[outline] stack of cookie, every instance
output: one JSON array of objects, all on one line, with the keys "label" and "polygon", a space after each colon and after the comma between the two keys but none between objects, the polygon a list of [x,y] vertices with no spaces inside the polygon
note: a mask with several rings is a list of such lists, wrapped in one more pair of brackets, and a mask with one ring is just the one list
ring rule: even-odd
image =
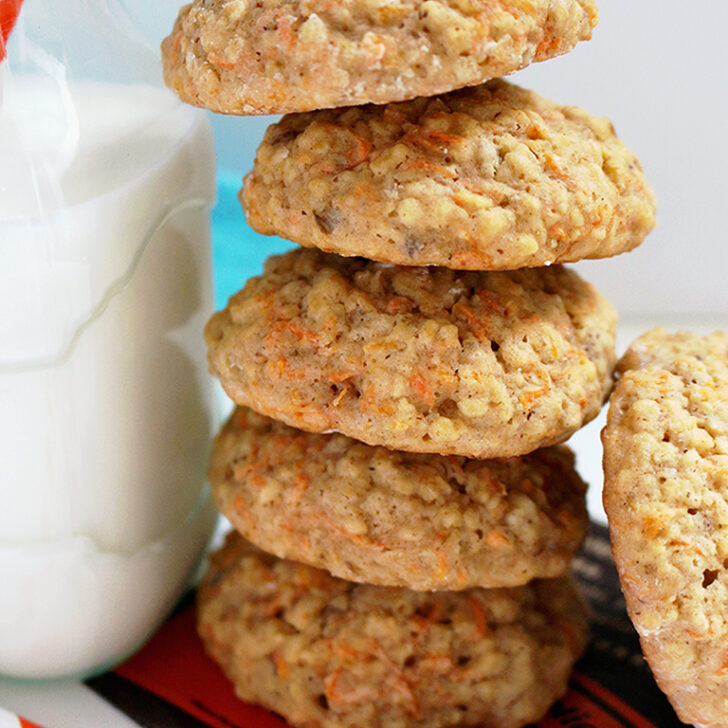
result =
[{"label": "stack of cookie", "polygon": [[211,655],[223,666],[242,698],[266,705],[301,726],[521,726],[538,719],[561,693],[586,640],[586,617],[567,571],[586,531],[585,486],[576,474],[572,454],[560,443],[597,415],[612,386],[616,318],[613,308],[575,273],[555,264],[612,255],[637,247],[654,225],[654,200],[633,154],[616,138],[610,123],[492,78],[564,52],[590,36],[597,14],[591,0],[198,0],[181,11],[174,33],[163,44],[166,80],[186,101],[229,114],[294,112],[269,128],[240,196],[252,227],[306,245],[274,259],[210,321],[206,331],[211,368],[238,407],[216,442],[209,476],[220,508],[238,530],[214,557],[200,594],[200,632]]}]

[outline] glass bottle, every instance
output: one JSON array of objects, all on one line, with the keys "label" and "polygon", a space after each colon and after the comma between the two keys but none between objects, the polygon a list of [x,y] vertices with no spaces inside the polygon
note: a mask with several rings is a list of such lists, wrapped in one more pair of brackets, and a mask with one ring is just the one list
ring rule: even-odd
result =
[{"label": "glass bottle", "polygon": [[202,328],[212,308],[209,213],[215,194],[214,150],[205,113],[181,105],[161,84],[158,55],[137,33],[121,0],[24,0],[0,70],[0,477],[3,489],[0,528],[0,675],[29,680],[89,675],[113,664],[139,646],[169,611],[188,583],[216,520],[204,478],[208,446],[214,423],[214,391],[206,370]]}]

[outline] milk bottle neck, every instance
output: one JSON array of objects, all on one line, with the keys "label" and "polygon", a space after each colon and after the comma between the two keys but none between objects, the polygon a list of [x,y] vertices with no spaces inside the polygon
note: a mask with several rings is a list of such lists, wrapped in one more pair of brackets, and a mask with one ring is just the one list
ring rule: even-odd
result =
[{"label": "milk bottle neck", "polygon": [[109,82],[113,83],[162,85],[157,51],[148,42],[132,20],[127,9],[135,7],[133,0],[24,0],[17,20],[17,24],[7,44],[7,61],[16,73],[39,72],[57,76],[57,80]]}]

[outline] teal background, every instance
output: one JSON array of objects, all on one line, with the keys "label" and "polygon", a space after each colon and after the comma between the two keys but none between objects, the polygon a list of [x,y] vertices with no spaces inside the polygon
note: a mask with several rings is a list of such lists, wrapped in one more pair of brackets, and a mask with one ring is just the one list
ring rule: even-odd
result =
[{"label": "teal background", "polygon": [[262,236],[254,232],[247,224],[237,195],[241,187],[242,175],[222,169],[218,175],[218,202],[212,213],[213,231],[213,261],[215,304],[217,309],[224,307],[229,297],[240,289],[248,278],[261,272],[264,260],[271,255],[283,252],[295,246],[293,244],[275,237]]}]

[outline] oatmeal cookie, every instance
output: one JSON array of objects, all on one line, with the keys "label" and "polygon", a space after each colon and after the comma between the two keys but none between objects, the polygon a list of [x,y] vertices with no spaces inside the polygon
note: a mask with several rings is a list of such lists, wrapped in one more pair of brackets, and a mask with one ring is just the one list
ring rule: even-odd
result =
[{"label": "oatmeal cookie", "polygon": [[300,248],[268,261],[264,275],[251,279],[205,327],[211,369],[234,401],[297,428],[315,432],[335,430],[366,443],[402,450],[481,458],[512,457],[563,441],[598,413],[612,385],[616,315],[610,304],[573,272],[559,266],[506,272],[461,272],[439,268],[404,268]]},{"label": "oatmeal cookie", "polygon": [[162,44],[165,81],[184,101],[222,113],[241,114],[276,114],[367,103],[384,103],[440,93],[484,82],[569,51],[580,41],[589,39],[598,17],[594,0],[256,0],[197,0],[182,8],[171,35]]},{"label": "oatmeal cookie", "polygon": [[453,726],[491,726],[518,728],[538,719],[566,689],[568,676],[586,641],[586,613],[571,579],[539,580],[521,588],[451,592],[414,592],[402,589],[353,584],[330,576],[324,571],[264,554],[234,533],[212,560],[211,568],[199,592],[199,631],[208,652],[222,666],[241,699],[270,707],[295,725],[310,728],[442,728]]},{"label": "oatmeal cookie", "polygon": [[639,633],[644,653],[658,682],[685,723],[714,728],[725,726],[728,713],[728,623],[725,616],[728,603],[728,338],[722,333],[704,337],[685,332],[670,334],[659,328],[637,339],[618,366],[622,375],[611,401],[607,426],[603,433],[605,478],[604,501],[609,521],[613,549],[630,615]]},{"label": "oatmeal cookie", "polygon": [[534,578],[555,577],[566,572],[585,535],[588,521],[585,503],[586,486],[575,471],[572,451],[563,446],[543,449],[522,458],[482,460],[409,453],[365,445],[339,434],[313,434],[296,430],[240,407],[232,416],[215,442],[209,475],[218,508],[246,538],[267,552],[322,568],[338,577],[358,582],[423,590],[459,590],[471,587],[521,586]]},{"label": "oatmeal cookie", "polygon": [[297,243],[348,256],[356,255],[400,265],[438,265],[457,269],[504,270],[613,256],[636,248],[655,226],[655,199],[635,155],[617,138],[611,123],[577,108],[561,106],[500,80],[437,98],[424,98],[385,107],[371,106],[288,116],[269,128],[258,151],[254,169],[245,179],[241,199],[250,225],[260,233],[280,235]]}]

